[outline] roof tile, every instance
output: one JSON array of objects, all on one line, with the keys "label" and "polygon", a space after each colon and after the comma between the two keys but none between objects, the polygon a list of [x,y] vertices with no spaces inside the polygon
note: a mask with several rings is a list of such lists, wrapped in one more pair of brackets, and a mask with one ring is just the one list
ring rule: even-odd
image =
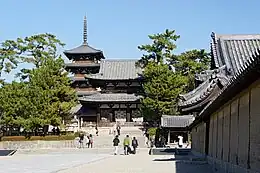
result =
[{"label": "roof tile", "polygon": [[98,74],[94,74],[87,77],[94,79],[103,79],[118,80],[122,80],[135,79],[139,77],[142,71],[141,70],[136,64],[137,60],[101,60],[100,65],[100,70]]},{"label": "roof tile", "polygon": [[89,54],[102,53],[102,51],[94,48],[90,46],[87,44],[83,44],[75,48],[68,50],[64,51],[65,54]]},{"label": "roof tile", "polygon": [[80,101],[93,102],[107,102],[116,101],[114,102],[120,101],[118,102],[122,101],[126,101],[130,102],[133,101],[131,102],[138,101],[141,97],[142,96],[138,96],[134,94],[120,93],[115,93],[107,94],[103,93],[105,94],[97,93],[99,94],[88,95],[90,96],[85,96],[81,98],[80,97]]},{"label": "roof tile", "polygon": [[175,116],[167,115],[163,115],[161,118],[161,123],[162,127],[186,127],[190,125],[194,120],[195,119],[194,116],[190,115]]}]

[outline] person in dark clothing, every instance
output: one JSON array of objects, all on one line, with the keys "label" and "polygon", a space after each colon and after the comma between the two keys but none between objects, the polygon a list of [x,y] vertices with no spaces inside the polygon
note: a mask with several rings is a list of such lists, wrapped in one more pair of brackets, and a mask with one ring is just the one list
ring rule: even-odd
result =
[{"label": "person in dark clothing", "polygon": [[121,126],[119,124],[117,127],[117,133],[119,137],[120,135]]},{"label": "person in dark clothing", "polygon": [[96,136],[98,136],[99,130],[98,132],[98,127],[97,126],[95,127],[96,131]]},{"label": "person in dark clothing", "polygon": [[80,144],[79,148],[84,148],[83,145],[84,138],[84,134],[82,133],[80,133],[79,136],[79,144]]},{"label": "person in dark clothing", "polygon": [[56,130],[54,126],[52,129],[53,136],[54,135],[56,135]]},{"label": "person in dark clothing", "polygon": [[118,139],[118,135],[117,134],[113,140],[114,151],[114,155],[117,155],[118,153],[118,146],[120,142],[119,137]]},{"label": "person in dark clothing", "polygon": [[136,149],[138,146],[138,142],[136,138],[134,137],[133,136],[132,144],[133,150],[133,154],[136,154]]},{"label": "person in dark clothing", "polygon": [[60,130],[58,126],[56,129],[56,135],[60,136],[58,135],[60,135]]},{"label": "person in dark clothing", "polygon": [[89,136],[89,143],[88,148],[91,147],[92,149],[93,145],[93,137],[91,133]]}]

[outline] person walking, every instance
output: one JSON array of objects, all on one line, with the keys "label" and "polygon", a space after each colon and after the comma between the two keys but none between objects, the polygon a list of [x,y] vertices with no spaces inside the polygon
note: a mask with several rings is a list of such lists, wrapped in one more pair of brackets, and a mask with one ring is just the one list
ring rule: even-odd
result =
[{"label": "person walking", "polygon": [[125,155],[129,155],[130,139],[128,134],[127,136],[126,134],[126,138],[125,136],[123,144],[124,148],[124,153]]},{"label": "person walking", "polygon": [[115,137],[116,134],[117,126],[118,125],[114,124],[113,129],[113,134]]},{"label": "person walking", "polygon": [[133,150],[133,154],[136,154],[136,149],[138,146],[138,142],[136,138],[137,137],[133,137],[132,144]]},{"label": "person walking", "polygon": [[120,142],[119,137],[118,139],[118,135],[117,134],[113,140],[114,151],[114,155],[117,155],[118,153],[118,146]]},{"label": "person walking", "polygon": [[117,133],[119,137],[120,135],[120,133],[121,127],[119,123],[117,126]]},{"label": "person walking", "polygon": [[96,136],[98,136],[98,132],[99,133],[97,125],[96,126],[95,128],[96,132]]},{"label": "person walking", "polygon": [[144,133],[145,139],[145,143],[148,148],[149,146],[149,134],[147,130],[147,128]]},{"label": "person walking", "polygon": [[180,134],[178,137],[179,139],[178,144],[179,148],[182,148],[183,146],[183,138]]},{"label": "person walking", "polygon": [[89,136],[89,143],[88,148],[91,147],[92,149],[93,145],[93,137],[91,133]]},{"label": "person walking", "polygon": [[81,133],[79,135],[79,148],[84,148],[84,143],[83,145],[84,139],[84,135],[85,134]]}]

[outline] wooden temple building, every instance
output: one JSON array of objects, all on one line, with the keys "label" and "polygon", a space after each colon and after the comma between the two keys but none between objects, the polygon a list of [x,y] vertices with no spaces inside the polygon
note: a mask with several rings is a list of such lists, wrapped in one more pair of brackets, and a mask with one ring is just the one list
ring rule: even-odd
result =
[{"label": "wooden temple building", "polygon": [[[189,137],[189,130],[188,128],[190,125],[194,120],[194,116],[192,115],[181,115],[183,116],[176,115],[178,116],[170,115],[162,115],[161,120],[161,126],[165,133],[165,137],[168,145],[171,144],[172,144],[178,141],[178,136],[182,136],[183,137],[183,141],[184,143],[188,143]],[[166,135],[167,133],[167,137]]]},{"label": "wooden temple building", "polygon": [[139,95],[142,91],[141,83],[142,79],[141,75],[142,71],[136,64],[136,60],[124,60],[126,59],[118,60],[106,60],[102,51],[94,48],[89,45],[87,41],[87,22],[85,17],[84,21],[83,44],[80,46],[70,50],[67,50],[63,53],[73,62],[66,64],[66,69],[74,74],[72,85],[76,90],[79,98],[79,105],[72,111],[77,115],[80,120],[80,125],[85,122],[97,123],[98,125],[102,125],[102,123],[108,123],[118,121],[132,122],[134,117],[139,117],[139,112],[140,96]]},{"label": "wooden temple building", "polygon": [[260,50],[260,35],[218,35],[212,32],[211,51],[211,66],[210,70],[205,71],[200,74],[196,75],[196,81],[201,84],[194,90],[181,96],[179,107],[183,114],[192,114],[196,117],[193,123],[189,126],[192,136],[192,151],[207,156],[209,163],[213,165],[215,170],[226,172],[260,172],[260,115]]}]

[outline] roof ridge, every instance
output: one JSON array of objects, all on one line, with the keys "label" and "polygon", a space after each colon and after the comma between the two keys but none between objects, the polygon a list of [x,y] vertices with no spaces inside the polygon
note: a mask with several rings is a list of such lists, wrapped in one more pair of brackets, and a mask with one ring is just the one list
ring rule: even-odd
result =
[{"label": "roof ridge", "polygon": [[107,61],[114,62],[112,61],[117,62],[118,62],[122,61],[120,62],[125,61],[138,61],[138,59],[104,59],[100,61]]},{"label": "roof ridge", "polygon": [[216,38],[218,39],[229,40],[249,40],[256,39],[260,39],[260,34],[216,34]]}]

